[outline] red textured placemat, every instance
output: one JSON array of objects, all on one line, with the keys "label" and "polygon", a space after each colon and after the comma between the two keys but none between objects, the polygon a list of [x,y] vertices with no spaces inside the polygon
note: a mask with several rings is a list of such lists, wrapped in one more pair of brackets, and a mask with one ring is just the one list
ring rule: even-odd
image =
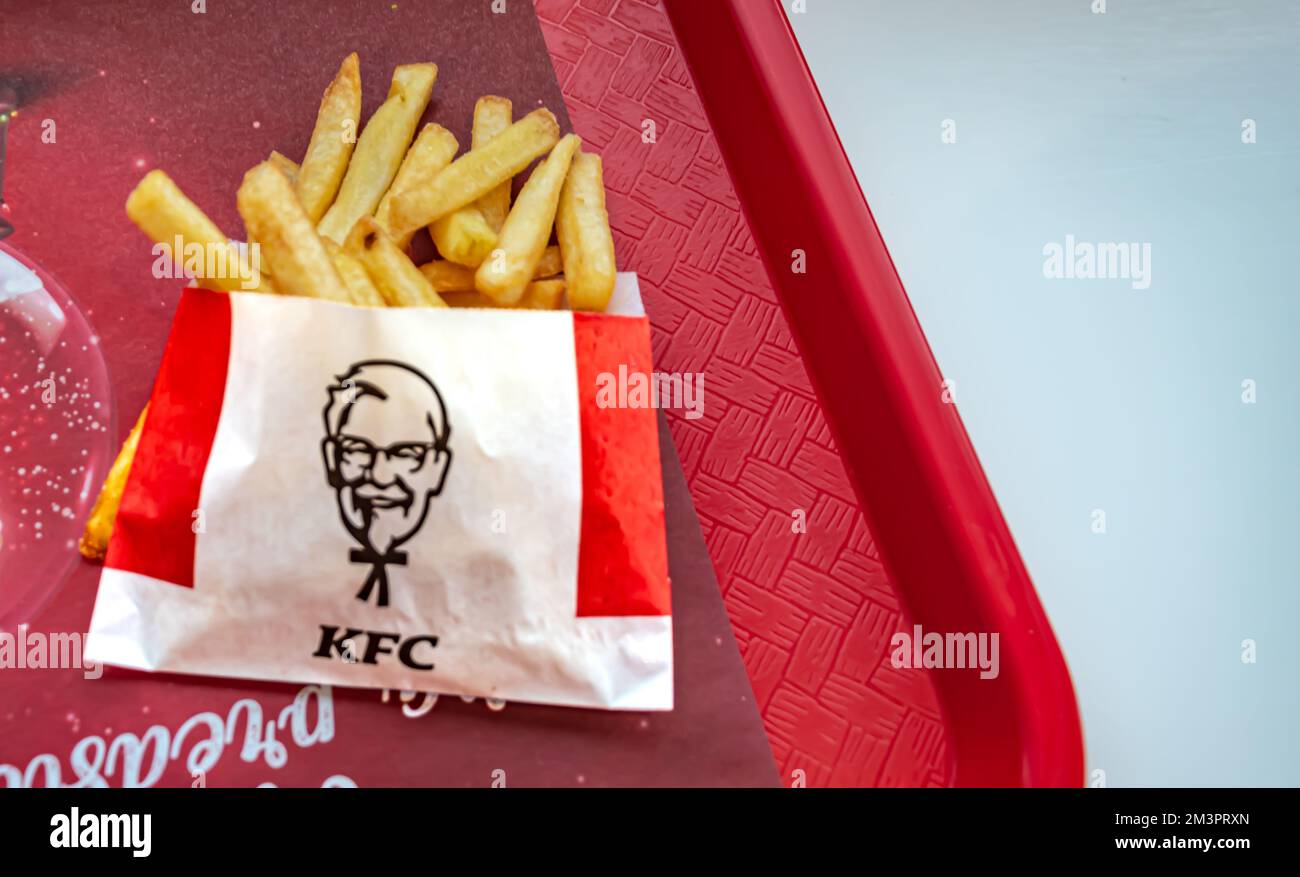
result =
[{"label": "red textured placemat", "polygon": [[926,672],[894,669],[889,660],[889,636],[911,626],[880,560],[758,255],[666,15],[658,3],[641,0],[534,0],[575,130],[605,159],[608,200],[621,265],[639,273],[654,334],[656,367],[662,371],[705,375],[703,415],[691,420],[684,410],[669,410],[669,420],[773,750],[787,785],[800,770],[809,785],[950,785],[954,774],[935,694]]}]

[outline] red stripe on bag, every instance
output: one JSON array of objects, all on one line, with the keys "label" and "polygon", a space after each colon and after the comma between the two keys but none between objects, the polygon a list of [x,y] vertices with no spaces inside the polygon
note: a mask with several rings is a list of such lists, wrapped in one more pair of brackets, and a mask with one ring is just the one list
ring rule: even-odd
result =
[{"label": "red stripe on bag", "polygon": [[[618,402],[617,384],[621,366],[625,375],[640,374],[651,380],[652,362],[647,319],[577,313],[573,314],[581,435],[583,490],[577,585],[577,616],[659,616],[671,614],[656,410],[651,407],[609,406],[609,382],[614,381],[613,399]],[[602,384],[607,390],[597,397]]]},{"label": "red stripe on bag", "polygon": [[105,561],[106,566],[193,588],[196,522],[202,483],[222,409],[230,347],[231,305],[228,294],[188,288],[182,295],[155,384],[149,409],[123,496]]}]

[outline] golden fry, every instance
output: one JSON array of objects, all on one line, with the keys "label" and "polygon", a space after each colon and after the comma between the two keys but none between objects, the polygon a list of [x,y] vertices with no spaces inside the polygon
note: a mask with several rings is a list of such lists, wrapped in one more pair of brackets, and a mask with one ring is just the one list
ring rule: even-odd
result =
[{"label": "golden fry", "polygon": [[[506,180],[480,199],[440,218],[429,226],[431,236],[440,253],[445,259],[472,268],[478,267],[496,245],[497,235],[509,210],[511,181]],[[473,125],[472,148],[479,149],[511,125],[511,102],[507,99],[494,96],[484,96],[476,104]]]},{"label": "golden fry", "polygon": [[391,307],[446,307],[446,303],[441,299],[429,281],[372,217],[363,217],[356,225],[346,240],[343,249],[362,263],[385,302]]},{"label": "golden fry", "polygon": [[[493,95],[488,95],[479,98],[475,105],[472,134],[472,149],[480,148],[505,131],[512,124],[512,104],[509,99]],[[499,233],[510,208],[511,181],[507,180],[476,201],[474,205],[481,211],[488,225],[494,233]]]},{"label": "golden fry", "polygon": [[429,228],[431,237],[439,252],[445,259],[470,268],[477,268],[488,256],[497,245],[497,235],[478,208],[470,206],[456,211],[434,222]]},{"label": "golden fry", "polygon": [[513,304],[522,296],[525,286],[531,279],[549,240],[563,186],[573,157],[581,142],[577,135],[570,134],[561,139],[552,152],[535,170],[521,191],[502,228],[497,247],[476,271],[475,282],[477,290],[501,304]]},{"label": "golden fry", "polygon": [[321,235],[342,243],[358,220],[373,213],[394,179],[429,100],[437,74],[437,65],[426,63],[400,66],[395,69],[387,100],[371,116],[357,141],[356,148],[334,202],[321,220],[318,228]]},{"label": "golden fry", "polygon": [[[125,209],[128,216],[153,242],[166,248],[168,257],[184,267],[199,269],[191,273],[211,286],[227,291],[273,291],[269,279],[261,275],[258,264],[239,252],[238,248],[221,231],[176,185],[166,173],[160,170],[151,170],[128,196]],[[199,259],[187,259],[187,252],[197,248],[202,253]]]},{"label": "golden fry", "polygon": [[614,245],[606,209],[601,160],[598,155],[580,152],[573,159],[560,197],[555,223],[556,231],[564,262],[570,307],[574,310],[604,311],[612,296],[616,280]]},{"label": "golden fry", "polygon": [[269,162],[262,162],[246,174],[237,194],[237,208],[244,220],[251,246],[258,245],[276,281],[277,288],[281,293],[307,296],[346,303],[351,299],[312,224],[284,174]]},{"label": "golden fry", "polygon": [[[474,285],[474,270],[447,260],[434,260],[419,266],[421,270],[441,296],[445,292],[476,292]],[[550,278],[563,272],[559,248],[555,246],[547,246],[534,272],[534,280]]]},{"label": "golden fry", "polygon": [[564,270],[561,253],[558,246],[551,245],[546,247],[534,270],[534,279],[540,279],[547,278],[562,274]]},{"label": "golden fry", "polygon": [[370,278],[364,266],[359,260],[329,239],[323,237],[322,242],[334,266],[350,295],[351,303],[358,306],[377,307],[386,307],[386,302]]},{"label": "golden fry", "polygon": [[300,171],[300,166],[290,158],[277,151],[272,151],[267,159],[270,162],[284,173],[291,183],[296,184],[297,177]]},{"label": "golden fry", "polygon": [[446,260],[437,259],[419,266],[420,270],[430,282],[441,297],[447,292],[469,292],[474,291],[473,280],[474,270]]},{"label": "golden fry", "polygon": [[529,282],[519,301],[510,305],[500,305],[490,298],[475,291],[461,291],[440,293],[451,307],[495,308],[539,310],[558,310],[565,291],[565,281],[561,277]]},{"label": "golden fry", "polygon": [[325,215],[339,190],[357,139],[361,108],[361,87],[358,56],[354,51],[344,59],[336,76],[324,92],[311,139],[300,169],[294,179],[296,192],[310,221],[315,224]]},{"label": "golden fry", "polygon": [[516,122],[480,149],[471,149],[430,179],[422,179],[409,189],[396,195],[392,208],[391,226],[399,234],[408,234],[486,195],[502,183],[507,181],[552,147],[559,139],[559,124],[548,110],[538,109]]},{"label": "golden fry", "polygon": [[423,128],[403,160],[394,180],[375,211],[375,217],[380,226],[386,230],[399,246],[405,247],[412,236],[413,231],[401,236],[393,235],[391,229],[391,209],[394,196],[422,180],[427,180],[449,165],[459,148],[457,140],[451,132],[439,125],[430,123]]},{"label": "golden fry", "polygon": [[145,419],[148,412],[147,404],[122,446],[117,457],[111,467],[90,514],[79,542],[79,551],[85,558],[98,561],[104,558]]}]

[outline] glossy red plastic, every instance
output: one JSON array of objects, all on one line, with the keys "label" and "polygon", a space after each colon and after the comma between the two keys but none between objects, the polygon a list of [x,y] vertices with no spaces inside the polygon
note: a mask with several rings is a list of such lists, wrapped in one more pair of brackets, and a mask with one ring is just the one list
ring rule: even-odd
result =
[{"label": "glossy red plastic", "polygon": [[[1078,710],[1064,658],[954,404],[945,401],[941,374],[778,0],[664,0],[761,254],[821,401],[884,561],[923,631],[999,633],[1000,673],[990,680],[971,670],[938,670],[933,673],[955,755],[957,784],[965,786],[1081,786],[1083,779],[1083,742]],[[793,270],[801,250],[806,272]]]}]

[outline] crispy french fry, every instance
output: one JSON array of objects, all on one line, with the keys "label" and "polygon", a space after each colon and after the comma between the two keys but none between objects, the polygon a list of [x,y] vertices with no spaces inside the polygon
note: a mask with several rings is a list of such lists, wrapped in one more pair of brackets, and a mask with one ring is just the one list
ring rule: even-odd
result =
[{"label": "crispy french fry", "polygon": [[544,109],[538,109],[516,122],[480,149],[471,149],[429,180],[423,180],[395,197],[391,213],[392,228],[400,235],[410,233],[486,195],[502,183],[507,181],[552,147],[559,140],[559,127],[553,114]]},{"label": "crispy french fry", "polygon": [[327,238],[323,238],[322,242],[336,270],[351,296],[351,304],[370,307],[386,307],[386,302],[370,278],[364,266],[355,257]]},{"label": "crispy french fry", "polygon": [[616,280],[615,252],[605,202],[601,160],[599,156],[579,151],[574,157],[561,193],[555,221],[555,226],[565,268],[570,309],[604,311],[613,293]]},{"label": "crispy french fry", "polygon": [[445,259],[470,268],[477,268],[497,245],[497,234],[490,226],[482,212],[477,207],[467,206],[437,220],[429,228],[431,237],[439,252]]},{"label": "crispy french fry", "polygon": [[521,191],[502,228],[496,249],[478,269],[475,278],[476,289],[501,304],[512,304],[518,301],[531,278],[549,240],[561,192],[573,157],[581,142],[577,135],[569,134],[560,140],[549,156],[539,164]]},{"label": "crispy french fry", "polygon": [[[434,260],[419,266],[421,270],[441,296],[445,292],[476,292],[474,285],[474,270],[447,260]],[[548,246],[534,271],[534,280],[554,277],[563,271],[559,248],[555,246]]]},{"label": "crispy french fry", "polygon": [[348,303],[351,299],[312,224],[284,174],[269,162],[262,162],[246,174],[237,194],[237,208],[244,220],[251,244],[256,242],[276,279],[277,288],[281,293],[307,296]]},{"label": "crispy french fry", "polygon": [[[512,103],[508,98],[492,95],[487,95],[479,98],[475,105],[472,134],[472,148],[476,149],[485,145],[508,128],[512,122]],[[507,180],[479,199],[474,205],[481,211],[490,228],[495,232],[500,231],[510,207],[511,181]]]},{"label": "crispy french fry", "polygon": [[540,310],[555,310],[559,308],[565,291],[565,281],[561,277],[529,282],[519,301],[510,305],[500,305],[490,298],[475,291],[461,291],[440,293],[449,306],[456,307],[519,309]]},{"label": "crispy french fry", "polygon": [[[440,253],[444,258],[467,267],[477,268],[496,245],[497,235],[509,210],[511,181],[506,180],[481,198],[433,222],[429,227],[431,236]],[[476,103],[473,123],[472,148],[479,149],[510,127],[512,109],[510,100],[496,96],[483,96]]]},{"label": "crispy french fry", "polygon": [[430,282],[441,297],[447,292],[469,292],[474,290],[473,282],[474,270],[446,260],[438,259],[418,266],[420,270]]},{"label": "crispy french fry", "polygon": [[371,116],[357,141],[356,148],[335,200],[321,220],[318,228],[321,235],[342,243],[358,220],[373,213],[394,179],[428,102],[437,76],[436,64],[426,63],[400,66],[395,69],[387,100]]},{"label": "crispy french fry", "polygon": [[300,165],[278,151],[272,151],[266,160],[274,165],[284,173],[291,183],[296,184],[297,177],[300,171]]},{"label": "crispy french fry", "polygon": [[294,178],[296,192],[309,219],[314,225],[325,215],[340,188],[357,140],[361,109],[361,87],[358,55],[354,52],[346,57],[322,98],[312,136],[300,169]]},{"label": "crispy french fry", "polygon": [[473,291],[473,270],[449,261],[440,259],[436,259],[418,266],[420,270],[430,282],[441,296],[448,292],[460,292]]},{"label": "crispy french fry", "polygon": [[[166,173],[160,170],[151,170],[127,197],[126,208],[127,216],[154,242],[167,248],[169,257],[182,264],[186,261],[184,251],[196,245],[203,250],[204,258],[197,260],[203,270],[198,277],[214,287],[229,291],[273,291],[269,279],[261,275],[258,264],[242,253],[201,210],[176,185]],[[175,252],[179,240],[181,252]]]},{"label": "crispy french fry", "polygon": [[429,281],[372,217],[362,217],[348,236],[344,245],[344,250],[360,261],[386,303],[393,307],[447,307]]},{"label": "crispy french fry", "polygon": [[403,236],[393,235],[391,229],[391,212],[393,200],[397,193],[433,176],[449,165],[459,148],[457,140],[451,132],[439,125],[431,123],[424,126],[406,155],[390,187],[381,200],[374,214],[377,221],[401,247],[405,247],[414,232],[409,232]]},{"label": "crispy french fry", "polygon": [[560,250],[558,246],[551,245],[546,247],[534,270],[534,279],[540,279],[549,278],[563,273],[564,269]]},{"label": "crispy french fry", "polygon": [[118,455],[110,469],[84,528],[78,547],[83,557],[98,561],[104,558],[145,419],[148,412],[147,403],[119,451]]},{"label": "crispy french fry", "polygon": [[567,289],[567,281],[561,277],[532,281],[525,288],[525,292],[521,299],[524,307],[531,309],[544,309],[551,310],[558,309]]}]

